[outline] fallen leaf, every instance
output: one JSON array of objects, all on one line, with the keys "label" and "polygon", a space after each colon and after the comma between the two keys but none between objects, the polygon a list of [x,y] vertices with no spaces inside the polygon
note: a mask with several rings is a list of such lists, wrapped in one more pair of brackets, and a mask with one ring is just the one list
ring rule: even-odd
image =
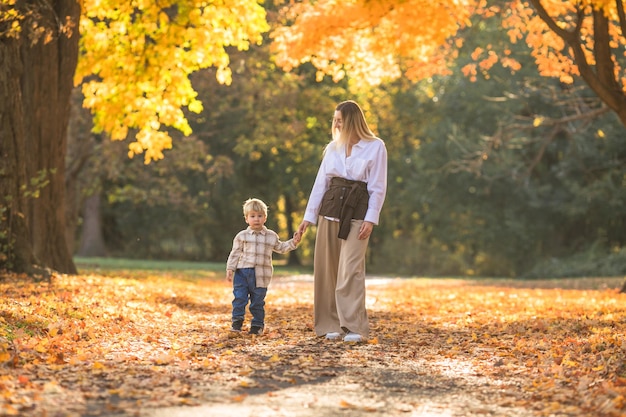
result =
[{"label": "fallen leaf", "polygon": [[357,408],[355,405],[348,402],[344,400],[341,400],[340,403],[340,407],[342,408],[349,409],[353,409]]},{"label": "fallen leaf", "polygon": [[248,394],[242,394],[237,396],[231,397],[231,401],[234,402],[242,402],[247,398]]}]

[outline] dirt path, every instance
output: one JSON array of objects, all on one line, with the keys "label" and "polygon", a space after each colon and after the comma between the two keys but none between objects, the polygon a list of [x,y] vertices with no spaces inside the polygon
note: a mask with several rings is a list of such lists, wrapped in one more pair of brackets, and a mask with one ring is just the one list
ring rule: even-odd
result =
[{"label": "dirt path", "polygon": [[267,389],[251,389],[245,395],[239,391],[217,390],[207,393],[211,398],[205,404],[195,407],[179,407],[151,410],[140,415],[152,417],[197,417],[201,416],[224,417],[275,417],[280,416],[309,417],[360,416],[422,416],[426,417],[463,416],[534,416],[532,410],[520,407],[500,405],[492,402],[495,391],[499,397],[510,396],[512,404],[523,395],[513,381],[497,381],[475,375],[464,363],[436,363],[415,361],[402,367],[386,365],[382,363],[338,370],[334,376],[304,383],[298,383]]},{"label": "dirt path", "polygon": [[[281,346],[272,345],[272,351],[262,352],[263,347],[257,343],[263,339],[242,338],[233,342],[233,350],[237,349],[243,360],[249,355],[265,355],[269,364],[265,368],[234,372],[216,379],[227,383],[209,384],[204,388],[202,405],[190,407],[171,407],[141,412],[142,417],[197,417],[201,416],[224,417],[267,417],[288,416],[292,417],[371,416],[426,416],[430,417],[459,416],[506,416],[517,417],[536,416],[530,408],[516,404],[527,404],[527,395],[522,392],[519,383],[511,377],[497,379],[483,375],[471,360],[450,359],[442,352],[425,345],[411,345],[416,339],[399,337],[387,338],[379,330],[374,344],[347,344],[341,341],[328,341],[317,337],[299,338],[294,346],[287,341]],[[300,277],[274,285],[273,291],[310,291],[310,278]],[[368,279],[368,292],[375,295],[377,286],[390,286],[392,281],[385,279]],[[374,329],[388,319],[373,314],[372,320]],[[481,366],[497,367],[499,363],[492,361]]]}]

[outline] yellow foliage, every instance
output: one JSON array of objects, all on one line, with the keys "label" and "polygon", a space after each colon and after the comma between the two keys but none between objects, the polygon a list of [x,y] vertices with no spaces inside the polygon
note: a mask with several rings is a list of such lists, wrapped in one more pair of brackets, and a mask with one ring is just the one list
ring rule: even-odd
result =
[{"label": "yellow foliage", "polygon": [[136,142],[130,143],[129,152],[131,156],[144,152],[145,162],[163,158],[163,150],[171,148],[171,138],[161,127],[172,126],[189,136],[191,130],[182,108],[198,113],[202,107],[188,77],[192,72],[209,67],[217,67],[217,80],[228,85],[231,80],[227,47],[234,47],[244,51],[252,43],[260,43],[268,28],[263,7],[253,0],[234,0],[227,3],[218,2],[169,0],[157,2],[146,0],[84,0],[80,25],[81,36],[80,57],[75,79],[76,85],[81,83],[85,97],[84,106],[92,110],[96,132],[106,131],[114,141],[127,139],[129,128],[138,131]]}]

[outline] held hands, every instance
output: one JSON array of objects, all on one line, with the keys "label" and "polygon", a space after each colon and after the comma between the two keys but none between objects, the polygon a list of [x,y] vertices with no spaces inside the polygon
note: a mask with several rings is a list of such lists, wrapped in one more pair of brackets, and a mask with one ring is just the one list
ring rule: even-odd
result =
[{"label": "held hands", "polygon": [[298,228],[297,232],[295,233],[300,235],[300,239],[303,236],[306,231],[308,227],[311,223],[308,221],[303,221]]},{"label": "held hands", "polygon": [[297,245],[300,243],[303,236],[307,228],[311,223],[307,221],[303,221],[298,228],[298,229],[294,234],[293,239],[295,244]]}]

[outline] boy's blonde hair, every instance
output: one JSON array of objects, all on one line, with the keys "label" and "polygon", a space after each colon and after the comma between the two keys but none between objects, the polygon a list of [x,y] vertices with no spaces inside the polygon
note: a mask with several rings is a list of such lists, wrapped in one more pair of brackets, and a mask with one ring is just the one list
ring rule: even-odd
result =
[{"label": "boy's blonde hair", "polygon": [[259,212],[263,212],[266,217],[267,217],[268,208],[266,204],[262,200],[255,198],[250,198],[244,202],[243,209],[243,213],[245,218],[252,211]]}]

